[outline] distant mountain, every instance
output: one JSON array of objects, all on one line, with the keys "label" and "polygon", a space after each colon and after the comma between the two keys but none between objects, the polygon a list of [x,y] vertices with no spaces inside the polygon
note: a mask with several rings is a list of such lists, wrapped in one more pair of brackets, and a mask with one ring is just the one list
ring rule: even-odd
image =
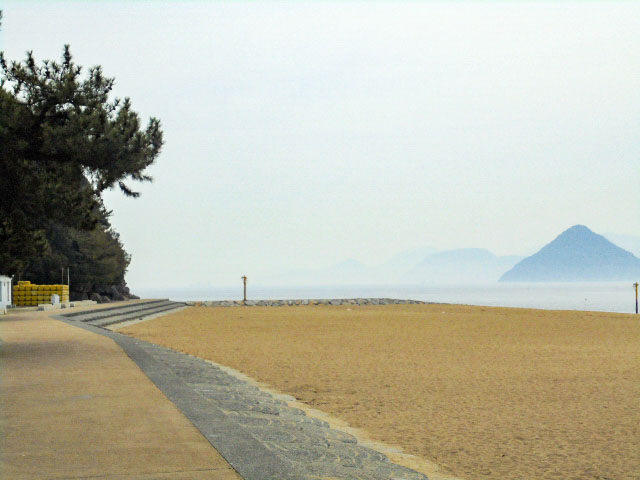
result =
[{"label": "distant mountain", "polygon": [[386,280],[388,282],[402,282],[403,278],[407,271],[413,268],[421,262],[427,257],[437,252],[435,248],[423,247],[425,248],[415,248],[403,251],[395,255],[378,266],[374,267],[373,276],[377,278]]},{"label": "distant mountain", "polygon": [[602,235],[617,246],[622,248],[632,253],[637,257],[640,257],[640,237],[638,236],[629,235],[612,233],[605,233]]},{"label": "distant mountain", "polygon": [[263,284],[280,285],[363,285],[420,284],[454,284],[487,283],[496,282],[502,274],[511,268],[524,257],[520,256],[497,256],[485,249],[471,248],[438,252],[435,248],[413,248],[400,252],[382,263],[371,266],[354,259],[348,259],[324,268],[291,270],[277,274],[263,275],[261,280]]},{"label": "distant mountain", "polygon": [[640,279],[640,260],[631,253],[615,245],[604,237],[581,225],[576,225],[565,231],[535,254],[524,259],[518,263],[501,277],[499,281],[510,282],[562,282],[585,281],[608,281]]},{"label": "distant mountain", "polygon": [[523,257],[515,256],[497,256],[488,250],[477,248],[467,248],[441,252],[428,256],[415,267],[407,272],[408,279],[414,282],[436,284],[454,283],[458,284],[473,283],[487,283],[497,281],[503,273],[515,265]]}]

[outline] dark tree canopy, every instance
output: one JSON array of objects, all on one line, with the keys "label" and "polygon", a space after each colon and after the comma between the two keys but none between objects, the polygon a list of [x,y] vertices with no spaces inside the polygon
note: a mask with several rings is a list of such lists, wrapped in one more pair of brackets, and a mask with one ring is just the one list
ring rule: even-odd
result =
[{"label": "dark tree canopy", "polygon": [[61,266],[71,266],[71,291],[75,298],[92,292],[108,293],[112,285],[122,286],[126,285],[124,278],[130,259],[119,239],[119,235],[111,229],[105,219],[99,226],[89,231],[70,228],[53,222],[48,225],[44,232],[47,243],[46,249],[38,255],[31,258],[23,274],[23,278],[42,284],[57,284],[61,282]]},{"label": "dark tree canopy", "polygon": [[[117,236],[110,228],[108,214],[102,202],[102,193],[109,188],[119,188],[126,196],[139,196],[130,186],[130,181],[151,181],[145,171],[154,161],[160,152],[163,142],[159,119],[151,118],[146,127],[142,127],[138,114],[132,110],[129,99],[109,98],[115,81],[103,75],[101,67],[91,67],[84,76],[82,68],[74,63],[69,49],[66,45],[60,62],[46,60],[38,64],[30,51],[23,62],[8,62],[0,52],[0,270],[6,274],[20,274],[33,269],[54,246],[54,232],[66,227],[69,236],[85,236],[84,241],[90,241],[92,232],[101,232],[103,239],[109,237],[122,248]],[[123,251],[123,258],[128,265],[128,256]]]}]

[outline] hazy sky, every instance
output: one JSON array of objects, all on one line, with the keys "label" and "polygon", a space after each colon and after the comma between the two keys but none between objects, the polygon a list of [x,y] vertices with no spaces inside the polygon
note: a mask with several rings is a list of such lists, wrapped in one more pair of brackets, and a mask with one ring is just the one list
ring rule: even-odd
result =
[{"label": "hazy sky", "polygon": [[113,191],[104,198],[114,213],[112,220],[133,260],[127,280],[135,288],[181,283],[235,284],[244,272],[257,283],[265,272],[300,267],[318,267],[350,258],[373,264],[411,247],[486,247],[498,254],[529,254],[570,226],[581,222],[597,232],[640,233],[640,2],[409,1],[263,2],[68,2],[5,1],[0,47],[10,59],[22,59],[26,50],[33,50],[36,58],[59,58],[64,43],[70,43],[77,62],[86,67],[100,63],[107,75],[115,77],[117,96],[129,96],[142,117],[157,116],[162,122],[167,143],[151,172],[155,183],[138,186],[143,195],[135,201]]}]

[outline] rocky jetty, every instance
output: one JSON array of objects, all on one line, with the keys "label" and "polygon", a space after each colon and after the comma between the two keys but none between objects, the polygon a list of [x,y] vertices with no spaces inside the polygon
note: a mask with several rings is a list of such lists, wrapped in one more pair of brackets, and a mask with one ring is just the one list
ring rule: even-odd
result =
[{"label": "rocky jetty", "polygon": [[275,300],[247,300],[246,302],[235,300],[205,301],[188,301],[183,303],[190,306],[223,307],[254,306],[267,306],[271,307],[286,306],[313,305],[329,305],[333,306],[346,305],[360,306],[371,305],[410,304],[425,304],[430,302],[414,300],[406,300],[386,298],[353,298],[351,299],[303,299]]}]

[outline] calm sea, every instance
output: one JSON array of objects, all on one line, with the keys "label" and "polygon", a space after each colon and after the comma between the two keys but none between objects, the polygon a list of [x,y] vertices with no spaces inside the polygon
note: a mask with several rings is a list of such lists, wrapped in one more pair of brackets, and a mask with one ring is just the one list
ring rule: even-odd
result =
[{"label": "calm sea", "polygon": [[[490,284],[455,286],[427,286],[405,285],[373,286],[359,285],[339,286],[271,287],[248,284],[248,298],[255,299],[349,298],[368,297],[379,297],[422,300],[432,302],[489,306],[499,306],[570,310],[601,311],[627,313],[635,313],[635,292],[630,282],[593,283],[589,283],[527,284]],[[169,298],[173,300],[209,300],[242,299],[242,284],[237,287],[199,287],[195,288],[159,289],[132,288],[135,293],[145,298]]]}]

